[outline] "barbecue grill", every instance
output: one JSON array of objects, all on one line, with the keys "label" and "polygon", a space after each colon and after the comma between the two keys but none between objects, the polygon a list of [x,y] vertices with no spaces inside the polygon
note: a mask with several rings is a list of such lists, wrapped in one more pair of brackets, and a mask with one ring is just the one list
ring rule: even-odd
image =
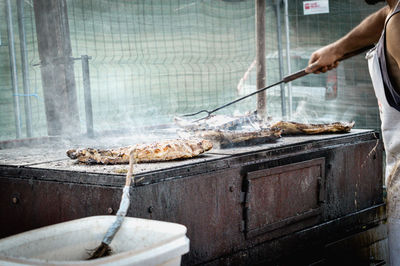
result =
[{"label": "barbecue grill", "polygon": [[[257,99],[241,104],[237,111],[243,113],[255,108],[263,123],[273,114],[274,119],[295,119],[309,122],[318,115],[318,121],[355,120],[358,127],[378,128],[378,110],[369,78],[359,79],[364,71],[354,67],[343,67],[333,79],[329,77],[322,83],[303,80],[307,95],[282,85],[291,79],[285,78],[285,67],[289,74],[307,66],[299,65],[291,71],[290,40],[296,38],[296,45],[303,50],[311,43],[321,45],[330,39],[322,38],[319,44],[316,39],[345,22],[349,27],[363,14],[355,3],[359,14],[346,15],[341,7],[350,3],[335,3],[330,20],[328,15],[314,16],[317,20],[299,17],[299,10],[285,1],[286,49],[282,49],[281,1],[275,1],[157,1],[78,1],[56,0],[14,1],[5,0],[3,6],[6,12],[7,24],[7,42],[10,67],[4,73],[11,73],[11,80],[2,84],[1,91],[12,91],[0,118],[8,139],[14,128],[16,140],[0,142],[0,238],[47,225],[95,215],[116,215],[128,165],[81,165],[66,156],[66,150],[89,147],[107,149],[177,137],[177,128],[169,125],[173,116],[204,109],[221,110],[215,106],[237,101],[235,86],[243,93],[257,94]],[[265,137],[250,139],[236,143],[220,143],[214,149],[191,159],[138,164],[134,167],[135,183],[131,188],[128,216],[181,223],[187,227],[191,251],[183,257],[183,265],[237,265],[244,264],[317,265],[326,262],[336,265],[357,264],[384,263],[386,242],[385,213],[382,185],[382,144],[378,133],[371,130],[353,129],[350,133],[301,136]],[[311,90],[326,85],[326,81],[332,81],[337,90],[322,94],[331,99],[329,107],[317,100]],[[19,67],[14,45],[13,13],[17,14],[22,67]],[[264,87],[277,81],[281,86],[267,95]],[[131,131],[133,127],[157,125],[163,123],[168,125]],[[25,116],[21,116],[19,97],[24,97]],[[261,130],[254,115],[250,129]],[[301,107],[308,100],[319,109]],[[21,75],[24,94],[20,93],[18,79]],[[89,138],[80,136],[83,123]],[[14,110],[14,126],[9,123],[12,112],[7,110]],[[240,129],[229,126],[223,129],[231,132]],[[276,60],[272,60],[270,52],[277,50]],[[354,118],[354,108],[364,115]],[[21,121],[25,119],[26,139],[23,130]],[[295,16],[295,23],[288,23],[291,16]],[[250,87],[259,91],[253,92],[244,91]],[[267,11],[275,11],[275,16],[267,15]],[[29,101],[33,95],[40,101]],[[283,50],[287,52],[285,66]],[[235,110],[225,110],[230,116]],[[241,127],[242,133],[250,128]],[[360,85],[354,80],[365,81]],[[299,71],[297,77],[306,73]]]},{"label": "barbecue grill", "polygon": [[[210,265],[231,264],[283,263],[287,264],[312,263],[326,259],[333,254],[332,244],[356,234],[360,234],[371,228],[378,228],[385,218],[382,191],[382,145],[378,134],[374,131],[352,129],[351,133],[288,137],[283,137],[272,143],[212,150],[192,159],[165,162],[140,164],[135,167],[136,183],[131,190],[132,198],[128,216],[154,219],[184,224],[188,229],[188,236],[191,242],[190,253],[183,257],[183,265],[204,264]],[[94,215],[115,214],[124,182],[127,165],[80,165],[66,157],[65,152],[72,145],[67,140],[56,137],[31,140],[10,141],[1,143],[0,158],[0,191],[1,237],[60,222]],[[381,228],[364,245],[380,241],[383,233]],[[141,136],[120,137],[117,146],[135,139],[140,142]],[[109,143],[109,138],[99,137],[92,143]],[[164,128],[167,137],[173,136],[173,131]]]}]

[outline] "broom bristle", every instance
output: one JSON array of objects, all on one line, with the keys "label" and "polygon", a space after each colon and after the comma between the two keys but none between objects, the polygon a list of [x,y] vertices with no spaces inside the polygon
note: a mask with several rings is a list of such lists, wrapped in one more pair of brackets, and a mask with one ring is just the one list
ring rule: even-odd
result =
[{"label": "broom bristle", "polygon": [[88,259],[89,260],[105,257],[111,255],[112,251],[109,245],[102,242],[100,246],[99,246],[94,250],[93,251]]}]

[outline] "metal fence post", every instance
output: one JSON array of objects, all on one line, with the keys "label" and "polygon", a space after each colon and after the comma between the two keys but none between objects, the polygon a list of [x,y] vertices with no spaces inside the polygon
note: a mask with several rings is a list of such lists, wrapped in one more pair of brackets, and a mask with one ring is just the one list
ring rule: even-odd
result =
[{"label": "metal fence post", "polygon": [[[284,0],[285,12],[285,23],[286,43],[286,56],[287,70],[287,74],[293,73],[292,72],[291,68],[290,47],[290,30],[289,19],[288,4],[288,0]],[[288,118],[291,119],[292,117],[293,109],[292,111],[293,106],[292,97],[292,86],[290,81],[288,84],[287,82],[288,93],[288,97],[289,101],[288,105]]]},{"label": "metal fence post", "polygon": [[18,92],[18,81],[17,72],[16,59],[15,50],[14,37],[12,17],[12,13],[10,0],[5,0],[6,10],[7,27],[8,33],[8,39],[9,53],[11,72],[11,77],[13,92],[13,98],[14,112],[16,131],[16,138],[21,138],[21,127],[20,108]]},{"label": "metal fence post", "polygon": [[24,22],[24,4],[23,0],[17,0],[18,27],[19,29],[20,48],[22,67],[23,88],[24,94],[24,105],[25,113],[26,127],[27,137],[32,137],[32,116],[30,98],[29,74],[27,57],[26,38]]},{"label": "metal fence post", "polygon": [[[278,49],[279,67],[279,80],[283,80],[283,63],[282,44],[282,40],[281,21],[281,17],[280,10],[281,0],[276,0],[275,5],[276,5],[275,14],[276,12],[277,28]],[[285,86],[282,82],[280,85],[281,97],[281,106],[282,118],[285,118],[286,116]]]},{"label": "metal fence post", "polygon": [[87,55],[83,55],[81,56],[82,66],[82,74],[83,80],[84,94],[85,108],[86,120],[87,136],[91,138],[94,137],[93,120],[92,104],[91,93],[90,77],[89,68],[89,59],[91,59],[92,58]]}]

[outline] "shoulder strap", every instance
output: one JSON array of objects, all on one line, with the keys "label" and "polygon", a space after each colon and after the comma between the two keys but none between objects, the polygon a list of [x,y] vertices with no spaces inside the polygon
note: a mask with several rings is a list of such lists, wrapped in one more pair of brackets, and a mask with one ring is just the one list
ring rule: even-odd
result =
[{"label": "shoulder strap", "polygon": [[390,16],[386,18],[388,19],[386,19],[383,32],[387,31],[386,30],[387,23],[388,23],[392,16],[400,12],[400,0],[399,0],[396,5],[396,7],[395,7],[393,12],[389,15]]},{"label": "shoulder strap", "polygon": [[399,0],[396,5],[393,11],[389,16],[387,19],[385,24],[387,24],[391,17],[396,14],[400,12],[400,7],[399,3],[400,5],[400,0]]}]

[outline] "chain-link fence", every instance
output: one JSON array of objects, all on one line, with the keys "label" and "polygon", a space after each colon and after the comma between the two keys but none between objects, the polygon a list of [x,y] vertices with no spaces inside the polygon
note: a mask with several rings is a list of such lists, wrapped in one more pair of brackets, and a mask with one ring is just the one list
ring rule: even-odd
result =
[{"label": "chain-link fence", "polygon": [[[174,0],[163,1],[79,0],[67,0],[68,21],[73,57],[90,56],[89,62],[94,125],[95,131],[138,127],[170,123],[175,115],[206,109],[211,109],[255,90],[255,1]],[[329,14],[303,15],[303,1],[289,1],[287,15],[282,1],[267,1],[266,16],[266,45],[267,85],[277,81],[281,78],[280,73],[288,74],[287,46],[292,72],[304,68],[312,51],[339,38],[380,6],[368,6],[362,0],[352,1],[329,1]],[[336,71],[317,76],[312,75],[293,82],[290,95],[287,87],[284,100],[286,119],[316,121],[355,120],[358,127],[379,128],[379,121],[375,98],[366,67],[366,63],[361,56],[342,63]],[[32,137],[46,135],[46,115],[42,89],[33,4],[31,0],[23,1],[23,22],[26,34],[25,46],[28,58],[29,92],[24,94],[19,34],[17,4],[12,0],[11,4],[17,72],[17,92],[12,85],[10,55],[6,16],[0,16],[0,59],[3,63],[0,67],[0,139],[11,139],[16,137],[16,130],[19,124],[22,133],[20,137],[27,137],[27,128],[24,97],[30,97]],[[267,114],[277,119],[282,119],[281,91],[279,87],[267,91]],[[82,131],[85,126],[82,66],[76,60],[74,66]],[[220,113],[230,113],[252,111],[256,109],[255,96],[235,105]],[[0,14],[6,14],[6,0],[0,0]],[[19,99],[19,112],[16,109],[15,99]],[[289,44],[285,37],[289,29]],[[19,115],[19,123],[15,119],[16,111]]]}]

